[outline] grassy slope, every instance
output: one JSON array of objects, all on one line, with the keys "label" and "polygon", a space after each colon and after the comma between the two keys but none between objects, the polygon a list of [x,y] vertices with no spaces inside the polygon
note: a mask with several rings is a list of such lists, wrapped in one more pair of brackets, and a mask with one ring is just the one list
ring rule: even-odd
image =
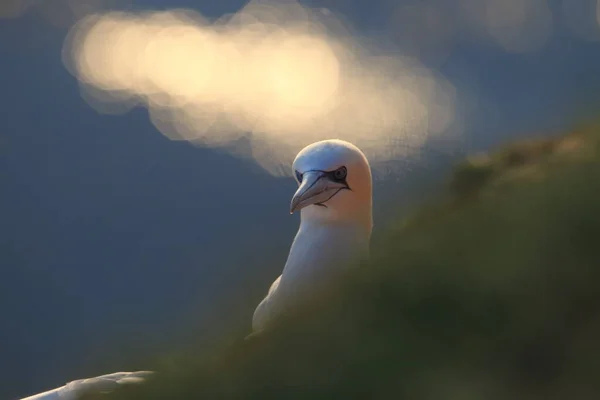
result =
[{"label": "grassy slope", "polygon": [[563,399],[600,398],[600,128],[591,127],[557,139],[514,144],[487,156],[474,158],[457,167],[446,198],[426,206],[373,243],[373,264],[359,273],[342,288],[290,318],[268,334],[206,354],[182,356],[176,362],[162,363],[160,378],[146,386],[122,390],[110,399],[306,398],[431,399]]}]

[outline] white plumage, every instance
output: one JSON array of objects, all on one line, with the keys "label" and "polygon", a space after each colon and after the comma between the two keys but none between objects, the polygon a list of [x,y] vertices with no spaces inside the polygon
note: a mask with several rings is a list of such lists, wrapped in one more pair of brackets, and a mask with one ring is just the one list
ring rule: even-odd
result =
[{"label": "white plumage", "polygon": [[76,400],[86,394],[97,393],[108,393],[116,389],[123,384],[141,383],[153,372],[149,371],[137,371],[135,372],[119,372],[91,378],[76,380],[68,383],[64,386],[45,392],[21,399],[22,400]]},{"label": "white plumage", "polygon": [[301,210],[301,220],[299,230],[292,244],[288,258],[282,273],[271,286],[267,295],[255,310],[252,323],[254,332],[264,330],[273,319],[323,287],[349,269],[359,264],[361,260],[368,256],[370,238],[372,229],[372,184],[370,167],[365,156],[356,146],[342,140],[326,140],[309,145],[298,154],[293,164],[294,173],[300,185],[291,202],[291,212]]},{"label": "white plumage", "polygon": [[[291,202],[291,212],[301,210],[300,228],[293,242],[282,275],[273,282],[266,297],[255,310],[252,323],[254,332],[264,330],[273,319],[333,280],[345,271],[357,265],[368,255],[372,224],[372,194],[371,171],[366,157],[355,145],[339,140],[326,140],[307,146],[296,157],[293,166],[299,186]],[[21,399],[26,400],[76,400],[85,394],[110,392],[123,384],[143,382],[152,371],[114,373],[92,378],[77,380],[58,388]]]}]

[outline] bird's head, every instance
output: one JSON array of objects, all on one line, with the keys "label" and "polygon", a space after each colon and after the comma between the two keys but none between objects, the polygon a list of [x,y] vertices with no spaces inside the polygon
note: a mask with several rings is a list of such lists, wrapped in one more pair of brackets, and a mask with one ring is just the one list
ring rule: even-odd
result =
[{"label": "bird's head", "polygon": [[316,142],[306,147],[300,151],[293,163],[293,171],[299,186],[291,201],[291,213],[300,210],[302,218],[330,221],[347,221],[351,219],[364,219],[366,223],[371,224],[372,194],[372,182],[370,166],[364,154],[353,144],[340,140],[335,139]]}]

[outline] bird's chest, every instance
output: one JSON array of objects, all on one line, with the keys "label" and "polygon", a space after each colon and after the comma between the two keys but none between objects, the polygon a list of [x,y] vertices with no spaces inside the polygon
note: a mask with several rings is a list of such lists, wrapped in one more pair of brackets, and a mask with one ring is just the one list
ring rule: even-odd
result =
[{"label": "bird's chest", "polygon": [[361,259],[368,251],[369,236],[358,229],[354,229],[350,227],[337,227],[335,228],[325,228],[301,229],[295,239],[282,275],[281,281],[278,288],[281,294],[291,297],[310,295],[311,292],[330,284],[332,280],[339,279],[344,272],[356,267],[360,264]]}]

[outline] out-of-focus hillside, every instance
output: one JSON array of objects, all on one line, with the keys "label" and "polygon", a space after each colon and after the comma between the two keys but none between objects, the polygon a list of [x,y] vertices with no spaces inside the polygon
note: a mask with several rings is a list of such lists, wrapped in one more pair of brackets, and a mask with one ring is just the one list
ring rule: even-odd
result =
[{"label": "out-of-focus hillside", "polygon": [[121,390],[110,399],[320,398],[405,399],[572,399],[596,398],[600,397],[600,245],[600,127],[590,126],[560,137],[512,144],[488,155],[475,156],[457,167],[445,198],[433,201],[377,239],[373,246],[373,264],[348,280],[344,287],[285,320],[271,332],[207,353],[190,353],[157,365],[162,371],[155,381],[143,386]]}]

